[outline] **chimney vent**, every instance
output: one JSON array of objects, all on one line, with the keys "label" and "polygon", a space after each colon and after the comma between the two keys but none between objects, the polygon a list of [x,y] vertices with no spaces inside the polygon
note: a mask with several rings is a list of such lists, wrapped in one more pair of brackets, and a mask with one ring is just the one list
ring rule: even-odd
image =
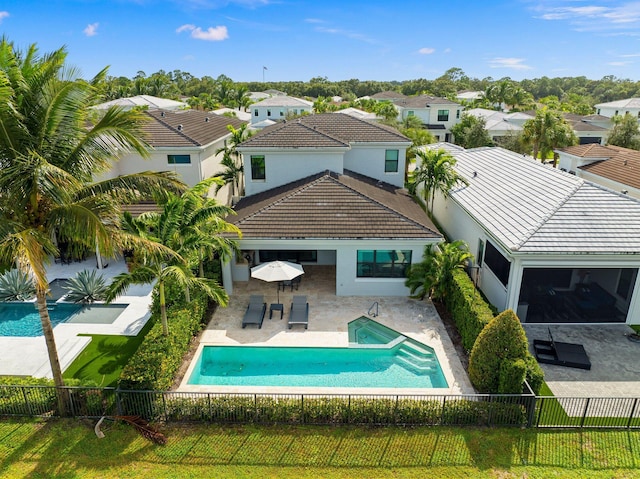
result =
[{"label": "chimney vent", "polygon": [[181,125],[180,123],[177,128],[179,130],[177,131],[182,131],[183,127],[182,123]]}]

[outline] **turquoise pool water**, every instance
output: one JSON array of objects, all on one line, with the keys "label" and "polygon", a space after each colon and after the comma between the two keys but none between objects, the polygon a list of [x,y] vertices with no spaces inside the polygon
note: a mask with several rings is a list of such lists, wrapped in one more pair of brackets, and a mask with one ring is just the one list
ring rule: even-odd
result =
[{"label": "turquoise pool water", "polygon": [[[444,388],[448,387],[436,356],[432,348],[408,338],[372,320],[362,318],[349,324],[350,348],[292,347],[212,346],[204,346],[187,384],[195,385],[274,386],[380,388]],[[363,342],[351,341],[352,337]]]},{"label": "turquoise pool water", "polygon": [[[39,315],[35,303],[0,303],[0,336],[11,337],[35,337],[43,334]],[[65,322],[108,323],[112,323],[126,307],[126,304],[100,305],[86,306],[68,303],[50,303],[48,307],[51,322],[54,327],[59,324]]]}]

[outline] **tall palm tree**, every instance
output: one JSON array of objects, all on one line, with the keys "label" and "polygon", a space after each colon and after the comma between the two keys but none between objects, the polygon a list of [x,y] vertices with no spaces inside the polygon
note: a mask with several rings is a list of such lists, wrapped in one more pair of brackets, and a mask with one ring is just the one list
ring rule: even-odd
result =
[{"label": "tall palm tree", "polygon": [[221,249],[226,253],[234,247],[232,239],[216,237],[213,233],[240,233],[237,227],[223,220],[223,217],[233,213],[232,209],[204,197],[214,180],[210,179],[196,185],[180,196],[170,194],[161,211],[145,213],[136,218],[125,212],[125,230],[145,242],[136,251],[140,261],[130,272],[119,274],[113,281],[107,296],[107,300],[112,300],[126,290],[131,284],[143,284],[157,281],[162,326],[164,336],[169,334],[166,306],[165,287],[168,281],[172,281],[184,288],[187,303],[190,299],[189,292],[192,288],[200,289],[222,306],[227,306],[228,296],[222,287],[214,280],[194,276],[193,269],[202,256],[202,250],[208,247]]},{"label": "tall palm tree", "polygon": [[231,185],[231,196],[243,195],[243,176],[244,170],[240,154],[237,150],[237,146],[251,137],[254,133],[248,129],[248,124],[242,124],[239,128],[235,128],[231,125],[226,125],[231,135],[225,142],[224,147],[217,149],[216,154],[223,154],[221,165],[225,167],[224,170],[215,174],[223,179],[223,183],[216,186],[216,193],[225,185]]},{"label": "tall palm tree", "polygon": [[451,189],[459,184],[467,184],[466,180],[457,173],[454,168],[456,161],[449,153],[442,149],[437,150],[420,150],[416,151],[416,159],[421,164],[412,172],[409,184],[409,189],[412,194],[417,194],[419,184],[423,187],[422,192],[426,207],[429,214],[432,214],[433,206],[436,193],[440,193],[446,197]]},{"label": "tall palm tree", "polygon": [[[577,143],[577,139],[571,127],[561,115],[559,112],[544,107],[537,111],[534,118],[524,123],[522,137],[524,142],[532,147],[534,158],[538,158],[539,153],[543,162],[554,149],[573,145]],[[554,167],[557,162],[556,154],[554,152]]]},{"label": "tall palm tree", "polygon": [[[0,42],[0,167],[0,260],[14,261],[19,269],[32,275],[36,291],[37,303],[55,386],[64,386],[55,340],[46,302],[49,289],[45,268],[52,258],[60,255],[56,241],[68,243],[72,248],[98,249],[104,254],[112,254],[124,245],[136,241],[123,237],[120,228],[120,207],[122,203],[132,202],[165,188],[180,190],[182,184],[169,174],[147,173],[124,176],[96,183],[94,179],[110,170],[113,161],[133,150],[146,158],[148,146],[141,140],[143,116],[138,112],[111,108],[92,124],[94,112],[90,107],[100,102],[99,87],[106,77],[106,68],[90,81],[78,79],[74,70],[64,66],[68,52],[63,48],[40,57],[36,46],[32,45],[25,51],[16,50],[12,44],[3,38]],[[59,399],[60,414],[66,413],[64,399]]]},{"label": "tall palm tree", "polygon": [[451,243],[441,243],[435,246],[427,245],[424,250],[423,261],[410,267],[405,284],[409,287],[411,296],[418,299],[423,299],[427,297],[434,300],[443,300],[451,286],[454,271],[465,267],[467,262],[474,257],[468,250],[467,244],[460,239]]}]

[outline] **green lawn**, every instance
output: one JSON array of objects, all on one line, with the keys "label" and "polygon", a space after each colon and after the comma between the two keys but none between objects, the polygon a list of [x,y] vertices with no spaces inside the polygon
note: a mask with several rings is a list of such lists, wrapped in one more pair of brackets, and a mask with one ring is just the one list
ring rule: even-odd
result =
[{"label": "green lawn", "polygon": [[84,384],[88,383],[103,387],[115,386],[122,370],[130,358],[135,352],[152,325],[152,321],[148,321],[137,336],[95,335],[89,335],[92,339],[89,344],[67,369],[64,374],[65,379],[73,378],[78,379]]},{"label": "green lawn", "polygon": [[144,477],[155,478],[212,477],[300,478],[309,477],[338,478],[346,477],[439,478],[477,477],[482,478],[640,478],[640,431],[586,430],[582,431],[548,430],[421,428],[277,427],[199,425],[161,427],[168,438],[168,445],[160,446],[149,443],[128,426],[108,424],[103,428],[106,437],[98,440],[93,431],[93,423],[70,420],[53,420],[49,422],[0,421],[0,476],[7,478],[19,477],[42,478]]}]

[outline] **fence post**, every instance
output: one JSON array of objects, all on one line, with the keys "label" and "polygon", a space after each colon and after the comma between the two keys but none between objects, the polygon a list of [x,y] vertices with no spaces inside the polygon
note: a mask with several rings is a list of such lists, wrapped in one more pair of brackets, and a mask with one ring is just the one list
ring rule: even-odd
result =
[{"label": "fence post", "polygon": [[257,394],[254,393],[254,422],[258,422],[258,413],[257,398]]},{"label": "fence post", "polygon": [[209,421],[212,422],[213,422],[213,418],[211,400],[211,393],[207,393],[208,403],[209,417]]},{"label": "fence post", "polygon": [[25,400],[26,409],[31,417],[34,416],[30,403],[28,399],[28,394],[27,396],[25,388],[23,385],[21,388],[24,400]]},{"label": "fence post", "polygon": [[305,424],[305,420],[304,405],[304,394],[301,394],[301,423],[304,424]]},{"label": "fence post", "polygon": [[349,394],[348,397],[348,401],[347,418],[347,424],[350,423],[351,411],[351,394]]},{"label": "fence post", "polygon": [[441,397],[443,398],[442,405],[441,416],[440,425],[443,425],[444,423],[445,408],[446,400],[447,396],[446,395]]},{"label": "fence post", "polygon": [[581,420],[580,427],[582,428],[584,424],[587,413],[591,398],[587,398],[587,399],[583,413]]},{"label": "fence post", "polygon": [[71,417],[76,417],[76,415],[73,397],[72,390],[69,388],[65,388],[67,392],[68,397],[68,401],[70,406]]},{"label": "fence post", "polygon": [[163,412],[165,422],[168,422],[168,415],[167,411],[166,402],[165,392],[163,391],[160,393],[162,394]]},{"label": "fence post", "polygon": [[636,408],[638,400],[637,396],[634,400],[627,425],[627,429],[629,429],[631,425],[632,420],[635,413]]}]

